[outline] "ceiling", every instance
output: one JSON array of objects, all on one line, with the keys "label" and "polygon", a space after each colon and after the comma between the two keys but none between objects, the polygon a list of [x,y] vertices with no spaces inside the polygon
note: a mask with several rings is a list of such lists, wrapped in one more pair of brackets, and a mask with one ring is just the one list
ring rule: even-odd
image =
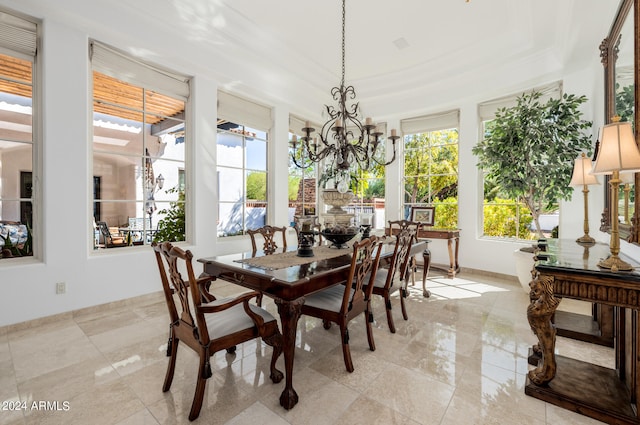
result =
[{"label": "ceiling", "polygon": [[[426,112],[459,105],[461,101],[485,100],[553,81],[599,63],[598,45],[608,32],[620,0],[347,0],[346,25],[346,82],[354,86],[364,114],[375,117],[406,116],[409,111]],[[251,97],[266,104],[286,103],[294,113],[314,119],[320,116],[323,104],[332,103],[329,90],[340,83],[341,0],[135,0],[57,0],[0,0],[0,4],[13,5],[33,14],[58,20],[130,53],[190,75],[204,75],[216,81],[221,88]]]}]

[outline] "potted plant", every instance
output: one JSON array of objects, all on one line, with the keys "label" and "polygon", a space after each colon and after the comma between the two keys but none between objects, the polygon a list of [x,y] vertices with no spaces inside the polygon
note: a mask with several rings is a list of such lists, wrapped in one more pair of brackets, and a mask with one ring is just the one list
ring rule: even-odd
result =
[{"label": "potted plant", "polygon": [[582,152],[591,150],[591,136],[587,132],[592,126],[591,122],[582,119],[581,105],[587,101],[586,97],[566,93],[559,99],[549,99],[545,104],[540,101],[542,94],[536,91],[518,96],[516,106],[498,109],[494,120],[487,127],[484,139],[471,149],[479,160],[478,164],[487,174],[487,178],[497,185],[501,193],[526,205],[530,211],[539,237],[544,237],[540,224],[540,216],[560,199],[566,200],[570,198],[573,188],[569,186],[575,158]]}]

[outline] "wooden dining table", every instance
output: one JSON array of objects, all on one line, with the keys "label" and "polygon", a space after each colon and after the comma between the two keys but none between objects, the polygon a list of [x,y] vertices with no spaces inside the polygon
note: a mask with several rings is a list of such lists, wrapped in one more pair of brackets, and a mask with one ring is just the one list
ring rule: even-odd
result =
[{"label": "wooden dining table", "polygon": [[[271,254],[267,266],[252,264],[254,258],[264,254],[240,253],[197,259],[203,266],[204,272],[216,279],[222,279],[262,293],[274,299],[280,316],[283,338],[283,350],[285,365],[285,387],[280,397],[280,404],[287,410],[293,408],[298,401],[298,396],[293,386],[293,368],[297,325],[306,296],[313,293],[347,280],[351,260],[352,248],[338,250],[331,258],[318,258],[310,257],[302,259],[291,252]],[[380,267],[384,267],[390,261],[395,247],[394,243],[382,244],[382,249]],[[424,253],[427,247],[427,242],[420,242],[412,245],[411,254]],[[285,256],[295,264],[282,267],[283,257],[277,256]]]}]

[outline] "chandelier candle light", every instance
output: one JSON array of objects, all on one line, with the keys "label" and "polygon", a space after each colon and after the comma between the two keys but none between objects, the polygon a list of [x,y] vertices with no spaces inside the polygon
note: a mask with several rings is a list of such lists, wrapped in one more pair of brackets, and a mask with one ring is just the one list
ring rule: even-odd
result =
[{"label": "chandelier candle light", "polygon": [[292,159],[296,166],[303,169],[324,160],[326,170],[335,170],[332,176],[336,181],[338,190],[343,193],[349,190],[349,170],[352,164],[356,163],[360,169],[367,170],[376,164],[386,166],[393,162],[396,157],[396,141],[399,137],[395,129],[391,129],[391,135],[387,138],[392,141],[393,151],[393,158],[387,162],[376,158],[381,142],[382,133],[368,116],[362,124],[360,117],[358,102],[347,105],[348,100],[353,100],[356,96],[354,86],[345,86],[345,0],[342,0],[342,79],[339,87],[332,87],[331,92],[332,96],[338,103],[337,107],[324,105],[329,118],[322,127],[317,138],[311,135],[315,130],[307,120],[302,131],[304,135],[299,143],[296,135],[292,136],[291,147],[293,148]]},{"label": "chandelier candle light", "polygon": [[620,122],[618,117],[614,117],[613,122],[603,127],[600,146],[595,163],[591,174],[602,174],[611,175],[610,184],[611,237],[610,242],[610,249],[611,255],[606,259],[599,261],[598,266],[609,269],[613,272],[622,271],[629,271],[633,269],[631,265],[620,259],[618,255],[620,250],[619,231],[618,194],[621,181],[619,172],[640,172],[640,155],[630,122]]}]

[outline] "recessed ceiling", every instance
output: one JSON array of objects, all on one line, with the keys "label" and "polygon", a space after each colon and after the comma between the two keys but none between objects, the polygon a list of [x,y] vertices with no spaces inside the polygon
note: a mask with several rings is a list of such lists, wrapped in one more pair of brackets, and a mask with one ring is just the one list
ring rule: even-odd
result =
[{"label": "recessed ceiling", "polygon": [[[354,86],[365,114],[379,116],[405,114],[412,109],[428,110],[458,104],[466,98],[487,99],[558,79],[599,63],[598,45],[608,32],[620,0],[398,0],[347,0],[346,25],[346,82]],[[280,0],[276,1],[240,0],[140,0],[125,2],[105,0],[60,0],[56,2],[37,0],[2,0],[8,3],[15,2],[28,9],[85,31],[88,35],[145,59],[191,75],[207,75],[219,84],[220,88],[252,97],[267,104],[286,103],[294,111],[314,119],[320,115],[322,104],[331,102],[329,90],[340,83],[341,0]]]}]

